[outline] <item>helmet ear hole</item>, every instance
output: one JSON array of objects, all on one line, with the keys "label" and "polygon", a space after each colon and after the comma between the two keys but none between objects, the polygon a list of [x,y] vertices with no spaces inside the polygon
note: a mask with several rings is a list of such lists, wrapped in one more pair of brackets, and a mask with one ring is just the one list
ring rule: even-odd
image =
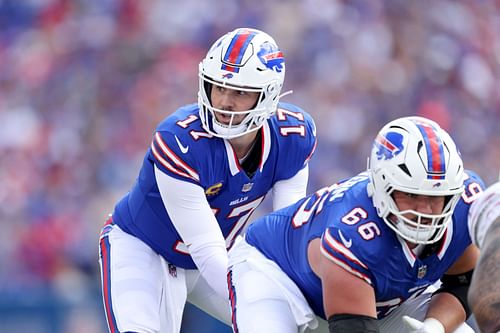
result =
[{"label": "helmet ear hole", "polygon": [[399,168],[409,176],[411,177],[411,174],[408,168],[405,164],[399,164],[399,166],[398,164]]}]

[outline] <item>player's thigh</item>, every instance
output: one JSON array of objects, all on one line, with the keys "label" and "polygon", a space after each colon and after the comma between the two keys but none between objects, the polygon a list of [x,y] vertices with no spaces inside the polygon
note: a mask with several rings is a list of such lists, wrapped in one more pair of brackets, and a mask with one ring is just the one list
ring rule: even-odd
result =
[{"label": "player's thigh", "polygon": [[186,270],[186,277],[188,292],[188,301],[205,312],[228,325],[231,326],[231,312],[229,300],[226,298],[222,297],[213,290],[201,275],[198,270]]},{"label": "player's thigh", "polygon": [[160,320],[159,316],[162,291],[162,273],[160,257],[140,240],[124,232],[116,225],[100,239],[100,261],[103,297],[108,325],[120,332],[128,331],[139,332],[160,332]]},{"label": "player's thigh", "polygon": [[245,306],[245,315],[240,315],[237,311],[236,314],[237,318],[235,327],[239,333],[259,333],[263,332],[284,333],[298,333],[299,329],[291,312],[287,301],[278,299],[265,299],[258,302],[250,303]]},{"label": "player's thigh", "polygon": [[282,286],[279,286],[276,282],[260,271],[256,270],[252,270],[246,262],[242,262],[232,267],[228,279],[230,287],[230,294],[232,313],[233,329],[237,330],[241,333],[266,332],[285,333],[294,333],[298,332],[298,327],[287,298],[282,291]]}]

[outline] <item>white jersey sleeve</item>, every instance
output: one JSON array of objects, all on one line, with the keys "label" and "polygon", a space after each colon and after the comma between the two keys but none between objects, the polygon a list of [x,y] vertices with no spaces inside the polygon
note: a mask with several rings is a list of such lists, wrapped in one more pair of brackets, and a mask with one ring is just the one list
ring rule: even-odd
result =
[{"label": "white jersey sleeve", "polygon": [[307,163],[304,168],[299,171],[292,177],[288,179],[279,181],[275,183],[272,190],[273,204],[273,210],[277,210],[285,207],[294,203],[300,199],[306,196],[307,187],[309,172],[309,168]]},{"label": "white jersey sleeve", "polygon": [[215,291],[225,299],[228,299],[228,290],[226,280],[228,257],[224,238],[217,221],[207,201],[202,187],[195,184],[174,178],[166,174],[155,166],[155,176],[162,199],[174,226],[189,250],[191,256],[202,276]]},{"label": "white jersey sleeve", "polygon": [[480,197],[471,204],[468,219],[468,227],[473,243],[479,247],[481,247],[487,232],[492,223],[500,217],[500,181],[491,186],[482,193]]}]

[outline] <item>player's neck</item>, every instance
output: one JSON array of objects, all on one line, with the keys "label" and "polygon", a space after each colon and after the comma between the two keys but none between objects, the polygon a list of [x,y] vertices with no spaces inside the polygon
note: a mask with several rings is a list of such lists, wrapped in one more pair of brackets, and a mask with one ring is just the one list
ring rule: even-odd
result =
[{"label": "player's neck", "polygon": [[410,242],[406,240],[404,240],[407,245],[409,249],[413,250],[416,249],[419,244]]},{"label": "player's neck", "polygon": [[255,144],[258,131],[254,131],[254,132],[249,133],[240,137],[232,139],[228,139],[238,159],[243,159],[250,152],[254,145]]},{"label": "player's neck", "polygon": [[421,255],[425,247],[425,245],[423,244],[419,244],[409,243],[408,245],[414,254],[418,257]]}]

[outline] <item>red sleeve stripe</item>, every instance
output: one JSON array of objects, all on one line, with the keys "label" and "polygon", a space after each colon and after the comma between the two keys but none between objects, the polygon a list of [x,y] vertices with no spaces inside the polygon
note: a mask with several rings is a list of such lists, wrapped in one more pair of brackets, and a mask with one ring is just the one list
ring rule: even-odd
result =
[{"label": "red sleeve stripe", "polygon": [[237,304],[236,295],[236,289],[233,283],[233,272],[230,268],[227,274],[227,281],[229,293],[229,297],[231,309],[231,314],[232,312],[231,319],[232,323],[234,332],[237,333],[239,332],[237,324],[236,315],[237,309],[236,302]]},{"label": "red sleeve stripe", "polygon": [[172,172],[186,178],[192,179],[196,181],[200,181],[199,180],[186,173],[179,170],[174,167],[161,156],[156,149],[154,142],[151,145],[151,147],[153,154],[158,161],[167,169]]},{"label": "red sleeve stripe", "polygon": [[357,270],[356,270],[349,265],[343,261],[333,256],[322,246],[321,248],[321,252],[330,260],[345,270],[357,277],[360,278],[365,281],[372,286],[372,282],[370,278],[361,272]]},{"label": "red sleeve stripe", "polygon": [[119,332],[116,321],[115,313],[113,309],[111,290],[111,261],[110,248],[111,246],[108,235],[100,239],[101,272],[103,298],[105,310],[105,314],[108,326],[111,333]]},{"label": "red sleeve stripe", "polygon": [[182,169],[190,175],[190,177],[194,179],[199,182],[200,178],[199,179],[199,174],[190,167],[177,156],[174,152],[170,150],[166,144],[164,142],[161,136],[157,131],[155,134],[155,141],[158,145],[162,152],[164,154],[171,160],[174,162],[179,169]]},{"label": "red sleeve stripe", "polygon": [[[330,230],[327,230],[324,235],[324,240],[322,243],[322,247],[324,246],[323,244],[325,243],[335,252],[341,253],[343,255],[348,259],[358,265],[359,265],[365,269],[369,268],[363,263],[347,248],[342,244],[337,241],[330,233]],[[327,247],[324,249],[328,251]]]},{"label": "red sleeve stripe", "polygon": [[312,149],[310,153],[306,159],[304,163],[304,165],[308,163],[312,157],[316,149],[317,145],[317,141],[316,138]]}]

